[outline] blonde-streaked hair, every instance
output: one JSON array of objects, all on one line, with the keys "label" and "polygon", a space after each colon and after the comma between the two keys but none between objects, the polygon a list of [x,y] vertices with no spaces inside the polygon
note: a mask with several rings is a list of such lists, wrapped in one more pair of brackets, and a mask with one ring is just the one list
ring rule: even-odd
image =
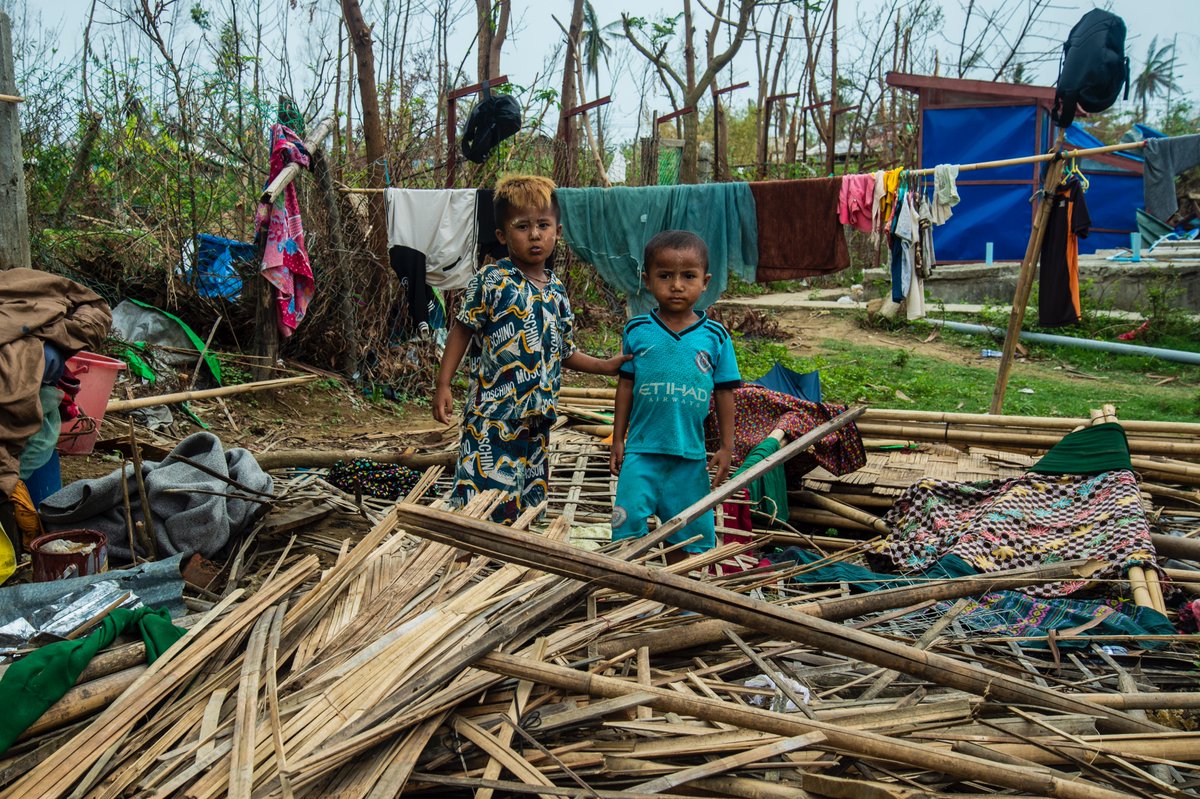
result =
[{"label": "blonde-streaked hair", "polygon": [[494,212],[497,226],[504,227],[514,209],[519,208],[551,209],[556,220],[560,218],[560,212],[555,190],[557,185],[548,177],[532,175],[506,175],[497,182],[494,194]]}]

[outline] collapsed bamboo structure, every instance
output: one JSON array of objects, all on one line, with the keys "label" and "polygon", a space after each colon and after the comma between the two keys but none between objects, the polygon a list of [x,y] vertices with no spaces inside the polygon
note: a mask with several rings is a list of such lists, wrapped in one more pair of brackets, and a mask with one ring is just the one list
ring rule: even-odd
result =
[{"label": "collapsed bamboo structure", "polygon": [[[1188,636],[1095,638],[1090,647],[1065,649],[1084,633],[1065,634],[1051,650],[1018,648],[1019,636],[968,630],[959,623],[966,602],[992,591],[1090,577],[1094,562],[1071,561],[852,594],[846,585],[793,583],[811,565],[785,560],[762,564],[747,555],[767,543],[800,543],[832,563],[857,559],[887,527],[882,519],[897,493],[883,482],[861,486],[818,474],[790,493],[794,511],[816,514],[842,532],[839,539],[786,527],[753,529],[748,543],[729,541],[673,567],[657,567],[657,546],[696,515],[732,498],[739,487],[854,418],[862,429],[873,412],[855,409],[780,450],[781,457],[741,475],[634,545],[586,551],[575,545],[612,503],[605,447],[581,435],[551,448],[560,484],[551,490],[547,523],[536,523],[537,508],[508,529],[485,521],[496,498],[485,494],[455,513],[435,499],[446,483],[435,466],[399,505],[329,493],[311,468],[282,476],[300,510],[325,500],[340,517],[371,526],[350,538],[269,519],[247,551],[239,579],[187,620],[188,641],[147,668],[144,645],[120,643],[97,658],[76,687],[0,759],[0,797],[354,797],[478,795],[606,796],[906,796],[1003,793],[1064,797],[1187,796],[1195,783],[1200,737],[1185,728],[1199,706]],[[1154,544],[1179,563],[1167,577],[1189,576],[1200,546],[1193,538],[1158,534]],[[1151,605],[1163,600],[1147,569],[1130,577]],[[1180,432],[1138,431],[1152,441]],[[1105,651],[1110,642],[1141,659]],[[1139,644],[1166,646],[1153,656]]]}]

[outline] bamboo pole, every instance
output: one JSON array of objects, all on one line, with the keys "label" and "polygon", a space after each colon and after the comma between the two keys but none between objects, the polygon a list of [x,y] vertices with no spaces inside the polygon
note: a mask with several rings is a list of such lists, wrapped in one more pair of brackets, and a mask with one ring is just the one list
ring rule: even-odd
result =
[{"label": "bamboo pole", "polygon": [[1133,597],[1135,603],[1140,606],[1153,609],[1154,605],[1147,584],[1145,573],[1142,567],[1138,566],[1130,566],[1127,572],[1127,576]]},{"label": "bamboo pole", "polygon": [[[918,424],[908,425],[891,422],[865,422],[859,422],[858,429],[865,436],[883,436],[944,443],[963,443],[1017,447],[1028,450],[1047,450],[1056,445],[1062,440],[1062,435],[1040,435],[1025,431],[1011,430],[996,432],[972,429],[945,424]],[[1200,457],[1200,440],[1191,443],[1174,440],[1161,440],[1141,438],[1129,438],[1128,443],[1131,454],[1194,457]]]},{"label": "bamboo pole", "polygon": [[[273,204],[283,190],[300,173],[301,167],[298,163],[293,162],[286,165],[263,191],[259,199],[260,203]],[[333,117],[327,117],[319,123],[304,143],[308,152],[313,152],[332,133],[334,122]]]},{"label": "bamboo pole", "polygon": [[317,380],[319,376],[310,374],[287,378],[274,379],[211,389],[178,392],[170,394],[144,397],[128,400],[109,401],[105,413],[134,410],[140,408],[174,404],[186,401],[207,399],[306,384]]},{"label": "bamboo pole", "polygon": [[[990,413],[1001,415],[1008,381],[1014,359],[1017,344],[1033,282],[1034,274],[1040,255],[1040,251],[1053,202],[1053,195],[1061,180],[1064,161],[1054,154],[1040,193],[1041,201],[1036,213],[1026,251],[1021,264],[1008,325],[990,407]],[[1055,149],[1060,149],[1064,136],[1060,132]]]},{"label": "bamboo pole", "polygon": [[[800,500],[833,513],[837,515],[856,522],[884,535],[890,534],[891,530],[884,520],[879,517],[825,495],[808,491],[800,491],[794,493]],[[793,493],[789,493],[790,498]]]},{"label": "bamboo pole", "polygon": [[683,694],[669,688],[649,686],[501,653],[492,653],[480,660],[477,666],[507,677],[529,680],[566,691],[615,699],[638,691],[652,695],[647,703],[661,710],[788,737],[821,731],[832,748],[863,758],[903,763],[968,780],[977,780],[1038,795],[1060,797],[1064,799],[1117,799],[1125,794],[1080,779],[1070,780],[984,760],[905,740],[892,738],[868,731],[847,729],[835,724],[806,718],[798,714],[783,714],[709,698]]},{"label": "bamboo pole", "polygon": [[[892,422],[930,423],[960,425],[980,425],[988,427],[1061,430],[1068,432],[1076,428],[1091,424],[1091,420],[1080,417],[1052,417],[978,414],[912,410],[870,407],[863,414],[861,423]],[[1168,422],[1133,420],[1121,420],[1120,423],[1127,433],[1145,433],[1178,434],[1200,438],[1200,424],[1183,422]]]},{"label": "bamboo pole", "polygon": [[571,546],[481,520],[416,505],[399,505],[395,510],[399,523],[413,534],[506,561],[581,580],[594,581],[603,586],[745,626],[762,633],[805,644],[947,686],[1008,702],[1027,704],[1065,712],[1091,714],[1118,732],[1144,732],[1162,728],[1038,686],[940,654],[921,650],[860,630],[856,630],[687,578],[597,554],[580,551]]},{"label": "bamboo pole", "polygon": [[[1140,141],[1089,148],[1067,150],[1057,153],[1053,152],[1030,156],[958,165],[959,173],[963,172],[1018,165],[1030,164],[1054,160],[1059,157],[1064,160],[1137,149],[1145,147],[1145,141]],[[908,175],[934,175],[934,168],[908,170]],[[1063,143],[1060,136],[1059,146]]]}]

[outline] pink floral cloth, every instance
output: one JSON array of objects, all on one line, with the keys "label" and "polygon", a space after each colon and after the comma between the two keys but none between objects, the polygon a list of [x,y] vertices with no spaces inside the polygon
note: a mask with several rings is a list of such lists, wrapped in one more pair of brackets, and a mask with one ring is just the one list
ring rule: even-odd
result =
[{"label": "pink floral cloth", "polygon": [[[259,235],[266,228],[266,243],[261,270],[262,276],[276,289],[277,321],[281,335],[287,337],[293,333],[303,319],[314,294],[315,282],[306,247],[295,186],[290,183],[272,205],[259,203],[254,224]],[[309,168],[310,158],[300,138],[284,124],[274,124],[271,128],[271,153],[267,185],[290,163],[296,163],[305,168]]]}]

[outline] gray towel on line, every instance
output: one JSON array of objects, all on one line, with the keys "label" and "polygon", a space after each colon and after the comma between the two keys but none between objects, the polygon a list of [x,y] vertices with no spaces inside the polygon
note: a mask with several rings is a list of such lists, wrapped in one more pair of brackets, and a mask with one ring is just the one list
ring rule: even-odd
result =
[{"label": "gray towel on line", "polygon": [[[210,559],[250,528],[270,507],[264,504],[217,494],[245,495],[241,490],[178,459],[181,455],[258,492],[271,493],[274,480],[260,468],[250,451],[238,448],[225,451],[219,438],[209,432],[198,432],[181,441],[161,463],[143,461],[142,470],[160,559],[175,554],[197,552]],[[48,530],[84,528],[98,530],[107,535],[110,556],[127,562],[132,559],[124,510],[123,478],[128,485],[132,516],[135,521],[144,519],[136,481],[131,465],[127,471],[117,470],[104,477],[74,482],[44,500],[39,511]]]},{"label": "gray towel on line", "polygon": [[1144,171],[1144,203],[1146,212],[1165,222],[1178,211],[1178,203],[1174,178],[1179,174],[1192,167],[1200,165],[1200,134],[1166,138],[1151,138],[1146,140]]}]

